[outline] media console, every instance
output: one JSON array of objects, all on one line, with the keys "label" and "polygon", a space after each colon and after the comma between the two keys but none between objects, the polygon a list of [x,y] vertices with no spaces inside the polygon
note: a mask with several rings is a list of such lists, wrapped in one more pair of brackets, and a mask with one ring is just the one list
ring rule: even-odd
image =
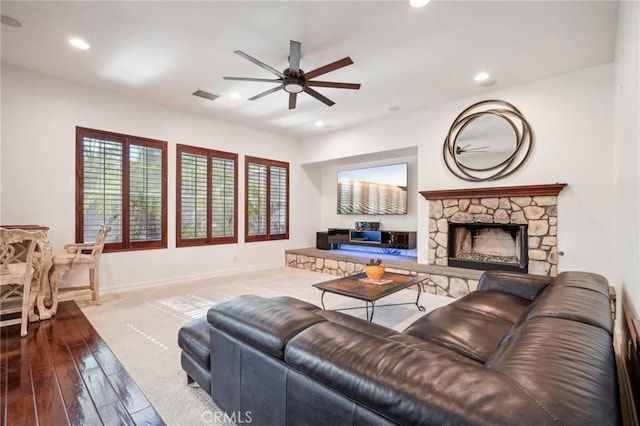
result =
[{"label": "media console", "polygon": [[372,230],[342,229],[344,228],[329,228],[327,232],[317,232],[317,248],[330,250],[336,248],[341,244],[357,245],[397,249],[416,249],[416,231],[394,231]]}]

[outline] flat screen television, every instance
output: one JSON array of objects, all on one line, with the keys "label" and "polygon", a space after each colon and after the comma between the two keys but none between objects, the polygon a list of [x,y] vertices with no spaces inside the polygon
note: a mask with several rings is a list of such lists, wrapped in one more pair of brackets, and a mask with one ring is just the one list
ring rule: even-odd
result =
[{"label": "flat screen television", "polygon": [[407,195],[408,163],[396,164],[349,170],[338,171],[337,184],[337,213],[347,215],[361,214],[366,215],[398,215],[407,214]]}]

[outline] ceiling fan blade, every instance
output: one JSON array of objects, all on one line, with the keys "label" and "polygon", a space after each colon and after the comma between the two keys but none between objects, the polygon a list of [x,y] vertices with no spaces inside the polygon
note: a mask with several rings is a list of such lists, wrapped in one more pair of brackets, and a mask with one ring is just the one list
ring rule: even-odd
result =
[{"label": "ceiling fan blade", "polygon": [[297,93],[290,93],[289,96],[289,109],[295,109],[296,105],[297,97]]},{"label": "ceiling fan blade", "polygon": [[330,72],[349,65],[353,64],[353,62],[349,56],[316,69],[305,73],[305,78],[308,80],[313,78]]},{"label": "ceiling fan blade", "polygon": [[360,84],[350,83],[333,82],[321,81],[307,81],[307,86],[322,87],[336,88],[345,89],[358,89],[362,86]]},{"label": "ceiling fan blade", "polygon": [[313,89],[306,87],[303,91],[320,101],[326,104],[327,106],[331,106],[335,104],[334,102],[319,93]]},{"label": "ceiling fan blade", "polygon": [[224,80],[245,81],[260,82],[281,83],[282,83],[282,80],[278,79],[271,79],[251,78],[231,77],[223,77]]},{"label": "ceiling fan blade", "polygon": [[253,101],[258,99],[275,92],[282,89],[284,85],[280,85],[271,89],[254,96],[250,98],[248,98],[249,101]]},{"label": "ceiling fan blade", "polygon": [[289,66],[290,71],[298,72],[299,70],[301,54],[301,43],[298,42],[291,39],[290,43]]},{"label": "ceiling fan blade", "polygon": [[281,78],[285,77],[284,76],[281,72],[270,66],[260,61],[241,51],[234,51],[234,53],[244,58],[268,71]]}]

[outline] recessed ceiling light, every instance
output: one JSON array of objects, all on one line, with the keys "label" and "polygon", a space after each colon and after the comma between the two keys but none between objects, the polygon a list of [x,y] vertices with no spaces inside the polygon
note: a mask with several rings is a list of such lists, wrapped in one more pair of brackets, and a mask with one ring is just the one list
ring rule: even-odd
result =
[{"label": "recessed ceiling light", "polygon": [[9,27],[18,28],[22,27],[22,23],[17,20],[16,19],[6,15],[2,14],[0,16],[0,20],[1,24],[9,26]]},{"label": "recessed ceiling light", "polygon": [[430,1],[431,0],[410,0],[410,5],[415,8],[421,8],[427,5]]},{"label": "recessed ceiling light", "polygon": [[81,39],[77,38],[71,38],[73,39],[69,39],[69,44],[73,45],[72,46],[82,50],[86,50],[90,47],[88,43],[85,41]]},{"label": "recessed ceiling light", "polygon": [[479,72],[479,73],[475,75],[474,80],[478,82],[480,82],[488,80],[490,77],[490,75],[488,73],[484,72]]},{"label": "recessed ceiling light", "polygon": [[236,92],[234,92],[230,94],[229,97],[233,99],[240,99],[242,98],[240,94]]},{"label": "recessed ceiling light", "polygon": [[315,126],[320,127],[324,127],[325,125],[325,123],[323,121],[319,120],[315,122]]}]

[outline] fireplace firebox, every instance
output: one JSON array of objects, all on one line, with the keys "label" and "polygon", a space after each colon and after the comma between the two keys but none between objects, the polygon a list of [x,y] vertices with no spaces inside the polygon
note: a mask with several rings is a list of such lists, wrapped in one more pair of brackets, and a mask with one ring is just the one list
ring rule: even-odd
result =
[{"label": "fireplace firebox", "polygon": [[482,270],[500,270],[522,272],[528,272],[528,242],[527,225],[517,224],[460,223],[449,223],[448,236],[448,266]]}]

